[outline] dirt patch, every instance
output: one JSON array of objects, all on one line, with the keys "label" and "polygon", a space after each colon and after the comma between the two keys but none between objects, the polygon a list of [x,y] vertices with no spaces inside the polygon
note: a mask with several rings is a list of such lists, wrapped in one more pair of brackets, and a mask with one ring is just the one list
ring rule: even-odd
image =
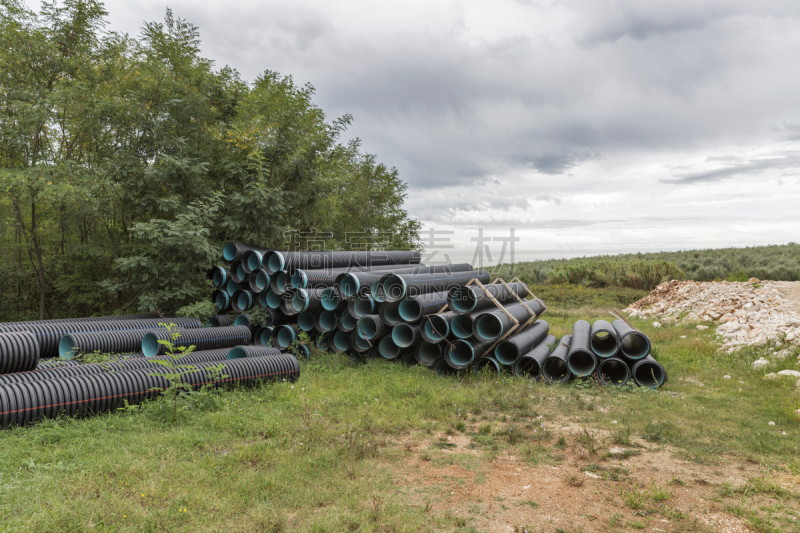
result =
[{"label": "dirt patch", "polygon": [[[532,462],[525,456],[525,448],[495,455],[475,449],[471,438],[465,435],[451,436],[441,435],[417,444],[396,481],[403,491],[407,502],[453,520],[455,526],[496,533],[555,531],[574,532],[639,530],[654,531],[720,531],[734,533],[752,531],[746,521],[726,510],[719,492],[726,487],[732,490],[746,486],[749,479],[766,475],[760,466],[724,458],[716,465],[700,465],[679,458],[679,450],[636,442],[629,446],[610,447],[604,444],[591,454],[573,439],[578,426],[567,431],[570,444],[560,448],[547,445],[541,447],[557,464],[543,460]],[[620,459],[613,452],[634,451],[633,455]],[[438,447],[443,440],[454,446]],[[781,480],[791,485],[791,476]]]}]

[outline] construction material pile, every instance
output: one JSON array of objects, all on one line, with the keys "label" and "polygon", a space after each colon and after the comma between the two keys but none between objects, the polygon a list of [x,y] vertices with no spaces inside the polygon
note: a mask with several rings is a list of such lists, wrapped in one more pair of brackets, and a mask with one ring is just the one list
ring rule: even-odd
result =
[{"label": "construction material pile", "polygon": [[[577,322],[572,334],[559,340],[549,333],[549,324],[540,318],[547,308],[521,281],[489,283],[489,274],[464,264],[429,267],[419,264],[417,255],[410,256],[415,265],[406,264],[407,252],[374,252],[378,264],[369,263],[370,256],[355,257],[352,252],[281,252],[259,249],[238,243],[229,243],[225,248],[230,267],[217,267],[208,273],[218,288],[213,297],[220,312],[231,306],[240,312],[250,309],[255,301],[268,312],[265,319],[254,321],[250,314],[240,314],[232,323],[250,325],[256,343],[286,349],[305,330],[319,349],[360,357],[379,358],[426,366],[443,376],[467,370],[503,372],[556,384],[594,375],[604,384],[623,385],[631,379],[646,387],[657,388],[667,379],[663,368],[650,355],[650,342],[642,333],[623,322]],[[214,324],[231,324],[231,318],[223,315],[210,319]],[[324,264],[329,268],[303,269],[299,265]],[[405,263],[388,264],[385,258],[402,259]]]},{"label": "construction material pile", "polygon": [[647,296],[631,305],[625,310],[631,317],[646,318],[659,318],[661,323],[669,323],[678,320],[717,323],[717,332],[723,339],[722,350],[730,351],[746,345],[762,346],[773,340],[778,348],[784,344],[800,346],[800,282],[760,281],[754,278],[747,282],[711,282],[673,281],[662,283]]}]

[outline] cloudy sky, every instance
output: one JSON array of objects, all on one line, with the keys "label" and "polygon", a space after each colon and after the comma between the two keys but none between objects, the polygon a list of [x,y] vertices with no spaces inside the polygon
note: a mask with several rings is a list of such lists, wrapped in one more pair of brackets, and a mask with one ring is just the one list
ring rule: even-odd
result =
[{"label": "cloudy sky", "polygon": [[[774,244],[800,240],[800,31],[800,3],[795,0],[615,0],[492,0],[321,1],[183,0],[167,4],[157,0],[107,0],[111,29],[137,34],[144,20],[162,20],[167,5],[200,28],[205,54],[220,66],[231,65],[249,80],[270,68],[316,86],[316,101],[331,118],[350,112],[355,118],[349,134],[362,139],[364,148],[398,170],[409,186],[407,209],[440,239],[448,237],[455,248],[444,250],[454,260],[472,260],[480,227],[484,237],[508,238],[512,227],[520,241],[515,244],[515,261],[592,254]],[[503,241],[485,243],[496,262]]]}]

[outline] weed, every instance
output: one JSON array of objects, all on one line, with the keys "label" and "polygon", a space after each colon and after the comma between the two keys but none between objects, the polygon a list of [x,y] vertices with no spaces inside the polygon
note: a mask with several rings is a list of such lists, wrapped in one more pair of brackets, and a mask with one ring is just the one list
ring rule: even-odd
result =
[{"label": "weed", "polygon": [[624,517],[624,515],[617,513],[612,515],[609,519],[609,525],[611,528],[615,528],[621,524],[621,521]]},{"label": "weed", "polygon": [[639,491],[637,487],[627,490],[623,487],[620,490],[620,495],[624,503],[630,508],[634,510],[639,510],[644,508],[645,497],[645,493]]},{"label": "weed", "polygon": [[524,500],[526,501],[520,501],[515,504],[518,506],[528,506],[533,509],[537,509],[539,505],[536,502],[528,500]]},{"label": "weed", "polygon": [[560,436],[557,441],[555,445],[556,448],[560,449],[564,449],[566,446],[566,439],[564,436]]},{"label": "weed", "polygon": [[455,424],[454,428],[458,431],[462,433],[466,433],[467,429],[466,425],[463,421],[459,421]]},{"label": "weed", "polygon": [[612,442],[615,444],[627,446],[631,446],[631,442],[630,438],[631,434],[630,428],[626,427],[619,427],[612,430]]},{"label": "weed", "polygon": [[666,489],[659,487],[655,485],[655,481],[654,480],[649,492],[650,499],[657,503],[660,503],[667,500],[672,497],[672,492]]},{"label": "weed", "polygon": [[491,425],[489,424],[484,424],[479,427],[478,432],[479,434],[483,435],[487,435],[491,433]]}]

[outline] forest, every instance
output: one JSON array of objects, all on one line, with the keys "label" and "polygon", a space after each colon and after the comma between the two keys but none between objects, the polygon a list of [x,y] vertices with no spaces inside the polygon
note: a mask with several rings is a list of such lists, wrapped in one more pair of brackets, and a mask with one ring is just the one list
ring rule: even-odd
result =
[{"label": "forest", "polygon": [[229,66],[219,67],[201,55],[199,29],[168,11],[162,23],[146,23],[137,37],[106,30],[107,11],[97,0],[70,0],[46,3],[36,12],[17,0],[0,0],[0,280],[0,321],[83,316],[135,310],[173,312],[181,306],[206,299],[210,289],[203,279],[205,270],[218,262],[223,243],[232,239],[268,247],[305,249],[309,242],[318,249],[407,249],[417,247],[419,224],[402,208],[407,189],[396,172],[362,150],[359,139],[345,142],[342,137],[352,120],[350,115],[329,119],[313,102],[314,88],[267,69],[250,83]]}]

